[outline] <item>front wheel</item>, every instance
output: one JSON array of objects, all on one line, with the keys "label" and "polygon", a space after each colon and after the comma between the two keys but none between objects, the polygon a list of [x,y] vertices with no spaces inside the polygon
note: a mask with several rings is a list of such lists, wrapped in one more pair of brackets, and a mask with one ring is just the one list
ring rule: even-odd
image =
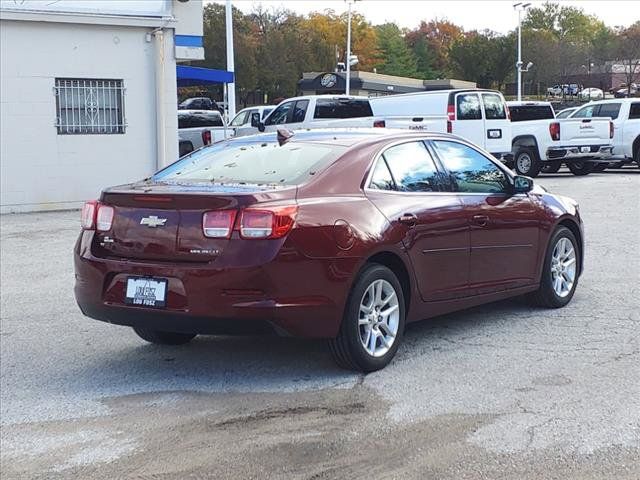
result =
[{"label": "front wheel", "polygon": [[405,308],[403,291],[395,274],[385,266],[377,264],[369,264],[360,274],[349,296],[338,337],[329,341],[330,350],[336,363],[343,368],[365,372],[372,372],[385,367],[395,355],[403,336],[405,321]]},{"label": "front wheel", "polygon": [[520,175],[528,176],[532,178],[537,177],[540,172],[541,166],[536,152],[532,148],[526,147],[521,147],[516,153],[514,157],[515,171]]},{"label": "front wheel", "polygon": [[569,303],[573,296],[577,286],[580,269],[580,261],[579,246],[574,234],[567,227],[559,227],[552,236],[545,256],[543,270],[540,285],[538,290],[529,295],[530,302],[535,305],[552,308],[558,308],[563,307]]},{"label": "front wheel", "polygon": [[584,161],[578,161],[576,162],[571,162],[567,165],[571,173],[577,176],[583,176],[587,175],[593,171],[594,165],[592,162]]},{"label": "front wheel", "polygon": [[197,335],[193,334],[188,334],[172,332],[167,332],[147,329],[145,328],[133,327],[133,329],[138,336],[150,343],[164,345],[181,345],[189,342]]}]

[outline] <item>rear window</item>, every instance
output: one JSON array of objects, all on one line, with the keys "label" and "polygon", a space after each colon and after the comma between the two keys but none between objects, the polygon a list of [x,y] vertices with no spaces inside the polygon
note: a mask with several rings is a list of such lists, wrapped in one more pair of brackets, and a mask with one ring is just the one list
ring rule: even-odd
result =
[{"label": "rear window", "polygon": [[477,94],[459,94],[457,97],[457,111],[456,120],[473,120],[482,119],[482,115],[480,101]]},{"label": "rear window", "polygon": [[214,183],[264,185],[295,185],[303,182],[316,172],[326,167],[347,150],[345,146],[315,143],[287,143],[281,146],[276,142],[264,142],[246,143],[224,142],[195,152],[154,175],[153,180],[170,183]]},{"label": "rear window", "polygon": [[504,102],[501,96],[496,94],[482,94],[485,112],[485,116],[487,120],[496,119],[506,119],[506,111]]},{"label": "rear window", "polygon": [[512,122],[528,121],[533,120],[554,119],[555,117],[552,107],[549,105],[522,105],[518,106],[510,106],[509,109]]},{"label": "rear window", "polygon": [[640,103],[631,103],[630,108],[629,119],[640,119]]},{"label": "rear window", "polygon": [[314,118],[319,119],[340,119],[364,117],[372,116],[373,114],[369,101],[365,99],[332,99],[317,99],[314,114]]},{"label": "rear window", "polygon": [[222,127],[223,125],[222,119],[219,113],[214,111],[202,111],[204,112],[190,113],[178,113],[178,128],[214,127]]}]

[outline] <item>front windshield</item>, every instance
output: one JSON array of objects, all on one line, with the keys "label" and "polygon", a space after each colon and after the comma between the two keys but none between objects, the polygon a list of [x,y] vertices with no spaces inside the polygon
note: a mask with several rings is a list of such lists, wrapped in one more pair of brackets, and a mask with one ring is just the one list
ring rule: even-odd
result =
[{"label": "front windshield", "polygon": [[320,170],[326,167],[346,151],[346,147],[332,144],[291,142],[281,146],[276,142],[272,141],[241,143],[230,141],[211,146],[197,151],[155,174],[152,178],[153,181],[167,183],[209,183],[275,185],[296,185],[303,182]]}]

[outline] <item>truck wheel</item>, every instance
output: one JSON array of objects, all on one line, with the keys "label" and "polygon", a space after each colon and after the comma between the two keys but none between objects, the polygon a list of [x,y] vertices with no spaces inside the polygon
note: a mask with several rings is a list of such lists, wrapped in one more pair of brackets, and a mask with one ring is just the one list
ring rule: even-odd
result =
[{"label": "truck wheel", "polygon": [[574,175],[579,176],[583,176],[587,175],[592,172],[594,167],[594,163],[586,161],[579,161],[575,162],[571,162],[567,165],[569,169]]},{"label": "truck wheel", "polygon": [[541,170],[542,173],[557,173],[561,167],[562,163],[559,161],[553,161],[551,162],[544,162],[542,167]]},{"label": "truck wheel", "polygon": [[534,178],[540,173],[541,165],[536,152],[532,148],[526,147],[521,147],[516,153],[514,159],[515,167],[515,171],[520,175],[528,176]]}]

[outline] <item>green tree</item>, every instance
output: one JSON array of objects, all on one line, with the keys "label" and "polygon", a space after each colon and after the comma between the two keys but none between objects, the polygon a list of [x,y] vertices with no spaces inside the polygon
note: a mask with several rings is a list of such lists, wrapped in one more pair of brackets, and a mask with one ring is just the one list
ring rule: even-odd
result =
[{"label": "green tree", "polygon": [[402,33],[396,24],[392,23],[387,23],[375,27],[378,41],[377,46],[380,53],[380,63],[378,67],[378,73],[408,77],[417,77],[417,64],[416,59],[413,53],[406,44]]}]

